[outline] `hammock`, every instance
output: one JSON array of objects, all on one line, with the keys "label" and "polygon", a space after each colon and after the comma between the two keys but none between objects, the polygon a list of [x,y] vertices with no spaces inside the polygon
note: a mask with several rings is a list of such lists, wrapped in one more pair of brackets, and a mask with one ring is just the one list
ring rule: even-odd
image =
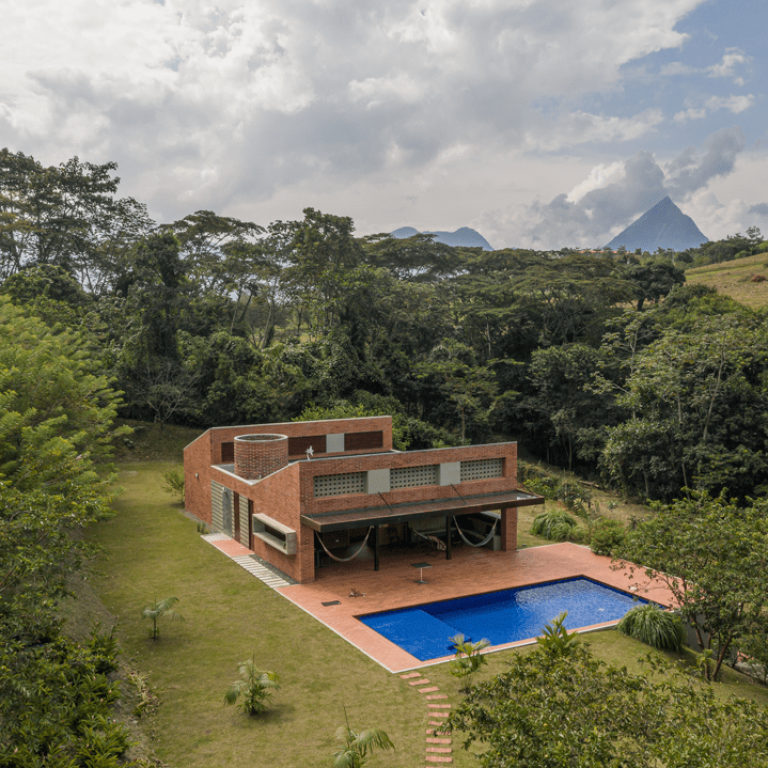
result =
[{"label": "hammock", "polygon": [[425,535],[412,527],[409,529],[418,536],[434,544],[438,551],[446,551],[446,544],[438,538],[434,536],[430,535]]},{"label": "hammock", "polygon": [[482,547],[489,543],[495,532],[499,519],[495,520],[490,532],[485,539],[484,539],[479,543],[473,543],[469,541],[463,531],[459,528],[455,515],[453,519],[457,531],[462,539],[467,545],[475,547]]},{"label": "hammock", "polygon": [[329,551],[316,530],[315,533],[322,548],[330,558],[338,562],[349,562],[358,556],[362,551],[366,545],[369,537],[373,529],[372,525],[368,530],[367,534],[360,547],[354,554],[346,558],[341,558],[334,555]]}]

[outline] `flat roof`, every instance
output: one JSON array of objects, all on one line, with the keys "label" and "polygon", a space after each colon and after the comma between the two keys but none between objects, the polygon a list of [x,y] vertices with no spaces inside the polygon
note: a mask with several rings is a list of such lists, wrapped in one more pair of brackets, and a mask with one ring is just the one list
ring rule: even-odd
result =
[{"label": "flat roof", "polygon": [[544,497],[521,491],[508,491],[429,500],[363,508],[304,514],[300,516],[301,523],[318,532],[331,532],[365,526],[388,524],[394,524],[436,515],[461,514],[496,510],[502,508],[527,506],[544,503]]}]

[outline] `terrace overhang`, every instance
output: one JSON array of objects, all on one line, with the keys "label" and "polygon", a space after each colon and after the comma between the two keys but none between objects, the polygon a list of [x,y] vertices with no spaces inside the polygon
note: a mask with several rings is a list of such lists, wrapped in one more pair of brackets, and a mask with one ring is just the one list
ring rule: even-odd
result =
[{"label": "terrace overhang", "polygon": [[543,504],[544,497],[522,491],[504,491],[493,493],[444,498],[415,502],[411,502],[354,509],[305,514],[300,515],[301,523],[319,533],[326,533],[363,527],[396,524],[438,515],[449,516]]}]

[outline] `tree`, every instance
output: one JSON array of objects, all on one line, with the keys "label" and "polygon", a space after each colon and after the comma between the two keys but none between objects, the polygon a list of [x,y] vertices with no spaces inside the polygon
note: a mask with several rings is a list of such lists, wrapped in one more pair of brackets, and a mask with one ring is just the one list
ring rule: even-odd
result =
[{"label": "tree", "polygon": [[642,311],[644,303],[648,300],[656,302],[671,292],[674,287],[685,283],[685,274],[670,261],[662,259],[655,260],[632,266],[627,269],[625,274],[627,279],[635,285],[635,293],[637,300],[637,311]]},{"label": "tree", "polygon": [[752,494],[756,486],[768,479],[768,460],[763,437],[753,424],[763,423],[768,413],[766,330],[759,318],[745,313],[729,313],[724,315],[701,316],[695,328],[670,328],[634,356],[631,373],[616,401],[633,416],[623,423],[609,429],[601,460],[608,475],[628,492],[638,492],[650,498],[672,498],[684,486],[719,491],[726,486],[741,498]]},{"label": "tree", "polygon": [[458,416],[460,428],[460,440],[465,441],[468,425],[476,430],[482,431],[487,420],[488,412],[497,390],[494,373],[491,368],[477,365],[473,350],[462,343],[447,339],[434,347],[428,359],[418,364],[419,378],[435,380],[440,391],[453,406],[451,410]]},{"label": "tree", "polygon": [[725,768],[763,768],[768,762],[768,714],[762,706],[740,699],[719,702],[710,686],[703,686],[658,657],[650,657],[650,674],[638,675],[611,666],[595,658],[581,643],[564,655],[552,653],[540,646],[528,654],[513,656],[508,670],[489,681],[476,685],[447,721],[452,731],[465,733],[464,747],[468,749],[475,743],[483,745],[477,761],[484,768],[612,768],[616,766],[686,768],[692,765]]},{"label": "tree", "polygon": [[615,411],[610,398],[590,387],[593,373],[598,368],[601,358],[600,351],[583,344],[574,344],[537,350],[533,353],[529,373],[533,394],[528,397],[522,407],[536,413],[542,424],[542,431],[548,432],[552,443],[560,445],[565,452],[569,472],[572,468],[582,442],[591,438],[596,428],[611,422]]},{"label": "tree", "polygon": [[332,768],[363,768],[368,761],[368,755],[376,749],[395,750],[394,745],[386,733],[380,729],[370,729],[358,732],[352,731],[345,711],[346,725],[339,728],[336,735],[341,744],[338,750],[334,752]]},{"label": "tree", "polygon": [[99,374],[91,353],[90,342],[85,336],[61,329],[53,331],[4,298],[0,300],[0,640],[5,632],[34,636],[38,621],[50,625],[52,601],[66,592],[66,576],[76,570],[91,550],[84,538],[71,533],[110,515],[110,471],[97,473],[97,462],[107,459],[112,438],[127,431],[111,428],[121,397],[111,389],[107,378]]},{"label": "tree", "polygon": [[178,598],[174,597],[168,597],[162,600],[157,600],[145,606],[142,611],[142,617],[151,620],[152,626],[149,635],[152,640],[158,640],[160,635],[158,623],[162,617],[167,617],[173,620],[179,620],[183,621],[183,616],[173,610],[173,606],[178,602]]},{"label": "tree", "polygon": [[269,227],[269,238],[274,244],[273,250],[279,252],[286,265],[284,272],[284,289],[291,295],[297,318],[297,334],[301,332],[301,325],[306,321],[311,339],[315,340],[339,322],[337,299],[343,291],[341,286],[345,273],[359,265],[362,260],[362,245],[353,237],[354,225],[351,218],[326,214],[311,208],[303,210],[304,218],[301,222],[276,223]]},{"label": "tree", "polygon": [[233,705],[242,697],[240,706],[247,715],[252,716],[266,711],[267,703],[272,691],[280,689],[279,677],[276,673],[258,670],[255,666],[254,658],[238,663],[238,671],[241,679],[234,682],[225,695],[225,704]]},{"label": "tree", "polygon": [[112,175],[117,166],[112,162],[99,165],[81,161],[76,157],[58,166],[46,168],[29,156],[4,149],[0,151],[0,279],[7,277],[30,265],[50,264],[60,266],[78,275],[81,283],[93,294],[101,293],[113,280],[125,253],[149,228],[151,223],[144,206],[131,199],[114,198],[120,180]]},{"label": "tree", "polygon": [[[691,492],[690,497],[665,505],[656,505],[654,517],[640,523],[627,536],[618,553],[623,558],[618,565],[633,574],[639,571],[649,578],[659,580],[671,591],[683,620],[696,631],[700,647],[713,653],[714,667],[711,673],[706,669],[707,676],[717,679],[722,665],[734,644],[751,633],[753,626],[765,624],[764,615],[768,608],[768,598],[764,575],[768,569],[768,500],[758,500],[747,506],[740,506],[721,495],[714,499],[704,492]],[[642,568],[629,563],[643,563]]]},{"label": "tree", "polygon": [[[9,765],[74,764],[75,754],[105,764],[128,746],[125,729],[107,720],[110,705],[117,697],[117,686],[104,674],[108,662],[62,636],[58,600],[68,593],[68,580],[95,551],[81,532],[88,526],[109,516],[113,476],[106,463],[112,438],[125,432],[111,428],[120,399],[96,365],[91,338],[68,330],[50,328],[0,296],[0,723],[0,763]],[[100,748],[110,741],[109,750]]]}]

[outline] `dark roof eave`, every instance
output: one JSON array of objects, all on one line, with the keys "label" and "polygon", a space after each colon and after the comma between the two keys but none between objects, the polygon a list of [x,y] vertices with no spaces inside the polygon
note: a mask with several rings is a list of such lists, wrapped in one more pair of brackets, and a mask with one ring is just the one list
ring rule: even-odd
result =
[{"label": "dark roof eave", "polygon": [[452,498],[374,507],[335,511],[299,516],[302,524],[320,533],[385,524],[395,524],[435,516],[464,514],[535,505],[544,503],[544,497],[522,492],[509,492],[501,494],[491,494],[460,499]]}]

